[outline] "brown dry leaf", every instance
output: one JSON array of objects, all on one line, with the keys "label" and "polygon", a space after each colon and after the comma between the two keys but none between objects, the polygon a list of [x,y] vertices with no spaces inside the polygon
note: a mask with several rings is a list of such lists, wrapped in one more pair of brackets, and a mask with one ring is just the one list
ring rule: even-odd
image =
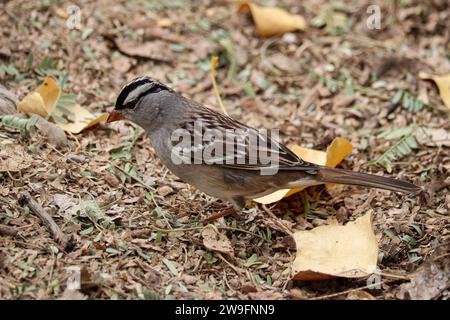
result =
[{"label": "brown dry leaf", "polygon": [[76,216],[81,209],[79,204],[75,201],[75,199],[67,195],[63,194],[55,194],[53,199],[55,204],[59,207],[59,212],[62,216],[69,217]]},{"label": "brown dry leaf", "polygon": [[140,43],[120,38],[116,38],[114,42],[121,53],[133,57],[145,58],[157,61],[172,63],[173,59],[173,55],[171,50],[169,49],[169,45],[166,41],[156,40]]},{"label": "brown dry leaf", "polygon": [[347,300],[376,300],[374,296],[367,292],[362,290],[357,290],[359,291],[351,291],[347,296]]},{"label": "brown dry leaf", "polygon": [[283,299],[283,295],[279,292],[261,291],[259,292],[252,292],[248,294],[249,298],[252,300],[281,300]]},{"label": "brown dry leaf", "polygon": [[255,23],[257,32],[261,37],[269,37],[279,35],[297,30],[305,30],[306,26],[305,20],[301,15],[291,14],[281,8],[275,7],[262,7],[250,2],[244,2],[239,5],[238,12],[247,9],[249,9]]},{"label": "brown dry leaf", "polygon": [[442,238],[432,243],[432,247],[436,246],[434,251],[434,255],[430,256],[430,259],[423,264],[412,274],[410,282],[404,283],[399,286],[397,294],[397,298],[402,299],[425,300],[430,300],[439,298],[450,286],[450,257],[449,253],[450,243]]},{"label": "brown dry leaf", "polygon": [[[40,86],[23,98],[17,105],[19,111],[27,113],[37,114],[45,117],[52,114],[61,117],[65,118],[64,113],[55,107],[61,95],[61,91],[56,82],[52,77],[46,77]],[[85,129],[107,120],[109,114],[105,113],[97,115],[92,114],[91,112],[79,105],[69,107],[70,111],[73,115],[68,123],[56,122],[57,125],[66,131],[73,133],[78,133]]]},{"label": "brown dry leaf", "polygon": [[285,72],[290,73],[297,73],[301,70],[301,65],[296,61],[295,60],[288,57],[284,54],[280,53],[275,53],[268,59],[270,62],[272,64],[278,69]]},{"label": "brown dry leaf", "polygon": [[432,80],[436,83],[437,87],[438,85],[439,93],[444,102],[446,106],[450,109],[450,74],[444,75],[438,76],[440,75],[434,75],[428,74],[424,72],[420,72],[419,75],[420,79],[425,80]]},{"label": "brown dry leaf", "polygon": [[0,84],[0,115],[11,114],[15,112],[16,108],[15,106],[17,101],[17,97],[15,95]]},{"label": "brown dry leaf", "polygon": [[67,288],[66,288],[59,298],[58,296],[57,300],[86,300],[88,297],[82,293],[80,291]]},{"label": "brown dry leaf", "polygon": [[122,73],[126,73],[131,67],[131,63],[129,58],[122,56],[118,58],[114,60],[113,60],[112,64],[114,69],[119,72]]},{"label": "brown dry leaf", "polygon": [[340,225],[332,225],[320,226],[314,229],[307,231],[296,231],[293,236],[296,243],[297,251],[296,258],[292,266],[293,279],[298,280],[320,280],[334,277],[357,278],[364,278],[374,273],[377,265],[378,249],[378,245],[372,228],[371,219],[371,214],[370,212],[350,223],[348,223],[344,226]]},{"label": "brown dry leaf", "polygon": [[217,230],[211,226],[203,229],[202,233],[203,241],[204,246],[209,250],[215,251],[233,256],[234,256],[234,251],[230,242],[228,238]]},{"label": "brown dry leaf", "polygon": [[352,95],[342,94],[340,94],[335,97],[333,102],[335,108],[340,109],[349,107],[356,99],[356,97]]},{"label": "brown dry leaf", "polygon": [[33,160],[31,156],[30,156],[22,146],[15,144],[8,144],[0,143],[0,172],[7,172],[5,171],[13,172],[17,172],[30,166]]},{"label": "brown dry leaf", "polygon": [[[299,146],[293,146],[291,149],[294,153],[302,159],[309,162],[330,167],[336,167],[352,150],[352,146],[350,142],[343,138],[335,138],[325,152],[311,149],[304,148]],[[253,200],[263,204],[269,204],[280,200],[293,194],[301,191],[306,188],[298,188],[294,189],[281,189],[269,195],[259,198]],[[333,185],[327,185],[327,189],[333,187]]]},{"label": "brown dry leaf", "polygon": [[421,128],[415,132],[415,136],[420,144],[430,146],[443,146],[450,147],[450,132],[442,128]]}]

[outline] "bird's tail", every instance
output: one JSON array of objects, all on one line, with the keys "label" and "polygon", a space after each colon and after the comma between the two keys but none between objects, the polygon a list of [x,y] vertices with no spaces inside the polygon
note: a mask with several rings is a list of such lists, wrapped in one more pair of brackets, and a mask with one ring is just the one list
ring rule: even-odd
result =
[{"label": "bird's tail", "polygon": [[321,167],[317,173],[319,180],[325,183],[331,183],[342,184],[384,189],[398,192],[411,193],[418,193],[421,189],[417,186],[411,183],[387,177],[345,170],[325,167]]}]

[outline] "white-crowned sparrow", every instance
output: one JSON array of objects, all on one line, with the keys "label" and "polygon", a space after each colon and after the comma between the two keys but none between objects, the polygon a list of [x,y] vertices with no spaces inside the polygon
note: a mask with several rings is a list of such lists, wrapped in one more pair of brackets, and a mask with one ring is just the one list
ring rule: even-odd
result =
[{"label": "white-crowned sparrow", "polygon": [[339,169],[332,169],[303,161],[285,146],[274,139],[270,133],[256,130],[229,117],[205,107],[184,97],[160,82],[148,77],[139,77],[126,84],[122,89],[116,101],[115,108],[108,118],[108,122],[124,119],[128,119],[144,128],[148,134],[157,155],[168,168],[178,177],[209,195],[231,202],[236,210],[242,210],[246,199],[254,199],[271,193],[279,189],[317,185],[327,183],[333,183],[378,188],[407,193],[416,193],[421,189],[410,183],[391,178]]}]

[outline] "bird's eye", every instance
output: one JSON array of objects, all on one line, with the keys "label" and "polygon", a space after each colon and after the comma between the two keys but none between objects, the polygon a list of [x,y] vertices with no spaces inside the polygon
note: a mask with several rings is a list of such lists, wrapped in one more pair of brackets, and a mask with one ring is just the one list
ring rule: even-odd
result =
[{"label": "bird's eye", "polygon": [[137,101],[133,100],[129,102],[124,105],[124,108],[127,109],[131,110],[135,108],[136,106],[136,102]]}]

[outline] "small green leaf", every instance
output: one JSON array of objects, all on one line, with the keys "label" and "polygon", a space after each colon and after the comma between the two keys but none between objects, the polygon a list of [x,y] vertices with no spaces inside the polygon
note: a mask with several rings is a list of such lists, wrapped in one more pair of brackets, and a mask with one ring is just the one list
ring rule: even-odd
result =
[{"label": "small green leaf", "polygon": [[91,28],[87,28],[87,29],[83,31],[82,36],[81,35],[82,40],[86,40],[92,32],[94,30]]},{"label": "small green leaf", "polygon": [[207,262],[208,264],[212,264],[216,262],[217,260],[217,258],[210,252],[205,252],[203,255],[203,256]]},{"label": "small green leaf", "polygon": [[423,233],[421,229],[418,225],[412,224],[411,227],[413,227],[417,233],[420,237],[424,234]]},{"label": "small green leaf", "polygon": [[253,265],[257,263],[257,258],[258,260],[257,254],[253,254],[245,263],[244,265],[247,267],[251,267]]},{"label": "small green leaf", "polygon": [[31,51],[28,55],[27,60],[27,61],[26,65],[28,70],[30,70],[32,68],[33,64],[34,57]]},{"label": "small green leaf", "polygon": [[161,243],[162,237],[162,232],[160,231],[158,231],[156,232],[155,243],[159,244],[157,243]]},{"label": "small green leaf", "polygon": [[94,227],[92,226],[88,228],[81,231],[80,232],[81,235],[89,235],[94,229]]},{"label": "small green leaf", "polygon": [[63,95],[62,93],[59,99],[60,100],[76,100],[78,97],[78,95],[74,94],[70,94],[64,93]]},{"label": "small green leaf", "polygon": [[175,52],[182,52],[187,48],[184,45],[180,44],[172,44],[170,47],[171,50]]},{"label": "small green leaf", "polygon": [[395,238],[395,234],[390,230],[385,230],[384,232],[386,236],[392,240]]},{"label": "small green leaf", "polygon": [[417,241],[413,238],[410,236],[406,234],[400,237],[402,241],[403,241],[407,243],[412,246],[415,246],[417,243]]},{"label": "small green leaf", "polygon": [[405,141],[411,149],[415,149],[418,148],[418,144],[415,138],[411,135],[412,136],[408,136],[405,140]]},{"label": "small green leaf", "polygon": [[267,275],[266,280],[267,285],[272,286],[272,279],[270,275]]},{"label": "small green leaf", "polygon": [[141,251],[139,251],[141,250],[137,251],[138,255],[142,257],[142,258],[146,260],[150,260],[150,256],[149,256],[145,254]]},{"label": "small green leaf", "polygon": [[51,114],[50,116],[55,122],[64,123],[62,124],[66,124],[69,122],[64,118],[54,114]]},{"label": "small green leaf", "polygon": [[[163,261],[163,262],[167,267],[172,274],[177,277],[178,277],[179,274],[178,271],[171,261],[164,258]],[[168,294],[167,292],[166,294]]]},{"label": "small green leaf", "polygon": [[387,130],[378,135],[377,138],[383,138],[389,140],[398,139],[403,137],[412,133],[415,128],[413,127],[415,126],[407,126],[409,127],[395,129],[389,130]]},{"label": "small green leaf", "polygon": [[244,90],[247,96],[254,97],[256,96],[256,94],[253,88],[251,83],[250,82],[246,82],[244,86]]},{"label": "small green leaf", "polygon": [[263,284],[264,282],[264,280],[257,274],[255,275],[255,279],[257,283],[258,284]]},{"label": "small green leaf", "polygon": [[110,254],[115,255],[120,254],[120,251],[116,250],[115,248],[109,247],[105,249],[105,251]]},{"label": "small green leaf", "polygon": [[70,118],[72,118],[76,115],[74,113],[70,111],[65,107],[60,104],[59,104],[55,107],[65,115]]},{"label": "small green leaf", "polygon": [[400,102],[402,98],[404,92],[402,91],[404,90],[398,90],[394,96],[391,101],[394,104],[396,104]]},{"label": "small green leaf", "polygon": [[165,289],[165,293],[166,295],[170,294],[170,293],[172,289],[172,284],[169,284]]},{"label": "small green leaf", "polygon": [[89,171],[85,170],[83,171],[82,172],[81,170],[80,175],[84,177],[88,177],[92,176],[92,173]]}]

